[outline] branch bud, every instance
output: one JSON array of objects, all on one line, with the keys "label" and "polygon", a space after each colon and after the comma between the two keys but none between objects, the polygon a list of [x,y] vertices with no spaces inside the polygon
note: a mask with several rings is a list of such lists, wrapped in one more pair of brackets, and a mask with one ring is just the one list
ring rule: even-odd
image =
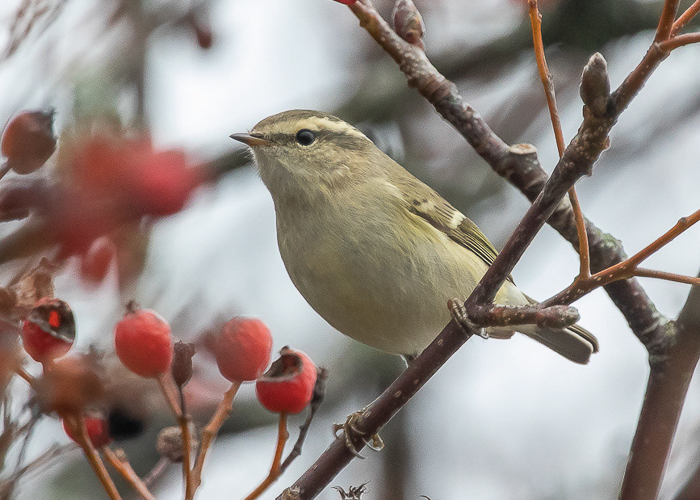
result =
[{"label": "branch bud", "polygon": [[590,111],[592,115],[599,118],[604,116],[607,110],[610,94],[610,85],[606,61],[600,53],[595,53],[589,60],[583,71],[580,88],[580,94],[583,101]]},{"label": "branch bud", "polygon": [[395,31],[399,36],[410,44],[416,46],[425,52],[425,45],[423,41],[425,33],[425,28],[422,17],[412,0],[397,0],[392,13],[392,17]]}]

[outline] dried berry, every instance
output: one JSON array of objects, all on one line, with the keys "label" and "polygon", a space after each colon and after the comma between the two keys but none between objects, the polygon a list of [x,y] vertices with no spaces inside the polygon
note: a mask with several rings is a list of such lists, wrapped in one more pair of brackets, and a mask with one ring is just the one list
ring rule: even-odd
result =
[{"label": "dried berry", "polygon": [[[184,453],[183,448],[182,431],[179,425],[162,429],[157,436],[156,448],[160,456],[165,458],[174,463],[182,462]],[[198,445],[194,425],[190,423],[190,443],[192,449],[196,449]]]},{"label": "dried berry", "polygon": [[[107,421],[103,418],[91,416],[87,416],[84,418],[87,434],[93,446],[98,449],[108,445],[112,442],[112,438],[109,432]],[[79,442],[70,425],[64,420],[63,423],[63,427],[66,433],[73,441]]]},{"label": "dried berry", "polygon": [[262,321],[249,318],[234,318],[225,324],[215,342],[215,355],[219,369],[223,376],[230,381],[251,381],[257,379],[264,371],[270,361],[272,346],[272,337],[270,331]]},{"label": "dried berry", "polygon": [[154,378],[167,372],[170,367],[173,355],[173,344],[170,326],[156,311],[145,309],[138,309],[132,301],[127,307],[127,312],[123,319],[117,324],[115,331],[115,349],[120,360],[131,371],[143,377]]},{"label": "dried berry", "polygon": [[63,355],[69,351],[75,339],[76,326],[73,314],[67,303],[59,299],[45,297],[37,302],[24,321],[21,334],[24,348],[31,357],[37,361],[45,363]]},{"label": "dried berry", "polygon": [[195,353],[195,344],[178,341],[174,346],[174,355],[171,370],[172,375],[175,382],[178,386],[182,387],[188,382],[192,375],[192,358]]},{"label": "dried berry", "polygon": [[27,174],[33,172],[42,166],[54,152],[56,144],[56,139],[52,130],[54,113],[39,111],[23,111],[11,119],[4,129],[0,146],[1,153],[7,158],[8,165],[11,169],[20,174]]},{"label": "dried berry", "polygon": [[307,406],[313,397],[315,384],[317,377],[317,370],[314,364],[306,354],[284,347],[280,352],[280,358],[274,362],[268,371],[256,381],[256,394],[261,404],[271,411],[279,413],[299,413]]},{"label": "dried berry", "polygon": [[57,359],[52,363],[45,366],[43,378],[38,379],[36,389],[38,400],[44,413],[56,412],[60,415],[76,415],[82,413],[87,406],[96,402],[104,396],[104,387],[101,370],[92,356],[84,355],[72,355]]}]

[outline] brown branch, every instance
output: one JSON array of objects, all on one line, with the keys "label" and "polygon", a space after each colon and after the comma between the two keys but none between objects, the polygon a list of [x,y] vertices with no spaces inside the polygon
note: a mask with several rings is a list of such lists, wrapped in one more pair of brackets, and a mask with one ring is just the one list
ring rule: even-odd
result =
[{"label": "brown branch", "polygon": [[687,10],[682,13],[674,23],[669,37],[673,38],[676,36],[684,26],[688,24],[700,11],[700,0],[696,0]]},{"label": "brown branch", "polygon": [[[509,146],[494,133],[475,110],[465,103],[453,83],[445,79],[428,60],[424,53],[401,40],[381,18],[369,1],[363,0],[350,7],[360,23],[377,42],[397,63],[406,76],[408,83],[430,102],[439,114],[457,130],[494,171],[515,186],[532,202],[537,198],[548,178],[538,161],[535,148],[526,144]],[[651,352],[661,352],[669,339],[666,334],[668,321],[660,315],[644,290],[635,279],[608,284],[606,291],[627,320],[632,330]],[[602,96],[607,79],[604,59],[599,54],[592,57],[583,75],[589,74],[597,78],[585,78],[586,83],[592,81],[595,85],[582,86],[582,96],[590,96],[589,86],[596,91],[585,104],[594,115],[614,121],[613,117],[624,109],[663,57],[658,51],[650,51],[633,73],[621,86],[617,96]],[[591,267],[595,271],[607,268],[625,259],[626,255],[619,241],[595,227],[589,220],[586,225],[591,253]],[[561,203],[547,221],[578,249],[580,241],[574,217],[570,204]]]},{"label": "brown branch", "polygon": [[287,413],[283,412],[279,415],[278,437],[276,449],[272,465],[268,475],[257,488],[246,497],[245,500],[253,500],[257,498],[273,484],[278,479],[281,474],[281,460],[285,444],[289,436],[287,429]]},{"label": "brown branch", "polygon": [[661,271],[642,268],[635,268],[634,275],[637,277],[643,277],[652,278],[692,285],[700,285],[700,278]]},{"label": "brown branch", "polygon": [[[475,331],[466,332],[452,320],[433,341],[389,386],[377,399],[367,406],[354,423],[357,433],[349,436],[358,453],[365,445],[363,437],[376,434],[418,391],[457,350],[470,338]],[[289,486],[276,500],[306,500],[314,498],[327,486],[340,471],[356,457],[356,453],[349,450],[345,443],[345,438],[341,435],[321,455],[311,467],[290,487]]]},{"label": "brown branch", "polygon": [[487,327],[495,327],[531,324],[547,328],[566,328],[577,322],[580,318],[578,311],[574,308],[566,306],[556,305],[544,307],[540,304],[529,306],[506,306],[489,304],[475,309],[473,314],[469,315],[469,319],[474,325],[482,328]]},{"label": "brown branch", "polygon": [[214,441],[221,427],[232,411],[232,406],[233,400],[240,386],[241,382],[234,382],[231,386],[224,394],[224,396],[207,426],[203,429],[198,453],[192,475],[193,488],[192,497],[201,484],[201,480],[204,463],[207,453]]},{"label": "brown branch", "polygon": [[683,46],[700,42],[700,33],[696,32],[693,33],[683,34],[671,38],[659,44],[660,49],[664,51],[669,52],[673,51],[673,50]]},{"label": "brown branch", "polygon": [[144,500],[157,500],[148,489],[146,485],[139,477],[133,469],[124,454],[123,450],[119,450],[116,452],[112,451],[109,447],[104,447],[102,452],[108,462],[124,479],[139,495]]},{"label": "brown branch", "polygon": [[651,363],[651,371],[637,429],[634,437],[619,500],[655,500],[657,495],[668,455],[686,395],[689,384],[700,357],[700,287],[696,286],[691,289],[687,301],[675,323],[676,341],[664,358]]},{"label": "brown branch", "polygon": [[662,12],[659,21],[654,40],[655,44],[668,39],[671,35],[679,6],[680,0],[665,0]]},{"label": "brown branch", "polygon": [[[548,180],[540,168],[533,151],[526,147],[508,147],[460,97],[454,85],[439,74],[422,53],[401,40],[378,15],[370,0],[361,0],[350,8],[370,35],[395,59],[406,76],[410,86],[414,87],[435,106],[436,110],[458,130],[476,150],[497,172],[515,183],[536,199],[494,263],[487,272],[466,303],[470,314],[492,301],[495,294],[536,234],[551,216],[568,236],[570,227],[576,228],[570,208],[561,203],[567,192],[582,175],[590,174],[593,164],[608,144],[608,135],[619,115],[623,111],[667,53],[653,45],[642,61],[615,92],[603,100],[603,106],[595,107],[586,103],[584,121]],[[359,451],[364,445],[362,437],[375,434],[474,332],[451,322],[428,347],[355,422],[357,434],[349,437]],[[666,352],[673,340],[673,332],[636,282],[632,282],[632,287],[612,286],[607,289],[635,332],[650,352]],[[333,443],[301,478],[278,498],[310,499],[315,497],[354,456],[342,439]],[[592,265],[609,260],[625,260],[620,244],[598,231],[595,240],[591,239]],[[597,62],[594,56],[589,65]],[[593,225],[587,223],[589,232]],[[532,190],[539,183],[540,189]]]}]

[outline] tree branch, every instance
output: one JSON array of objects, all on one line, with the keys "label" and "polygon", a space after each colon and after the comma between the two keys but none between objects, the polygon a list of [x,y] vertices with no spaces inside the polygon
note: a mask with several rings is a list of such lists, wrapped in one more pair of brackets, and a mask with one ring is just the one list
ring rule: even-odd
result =
[{"label": "tree branch", "polygon": [[[464,102],[453,83],[445,79],[430,62],[422,51],[403,41],[382,19],[369,1],[363,0],[350,7],[360,23],[386,52],[395,60],[410,84],[433,105],[438,113],[456,129],[491,167],[494,171],[515,186],[532,202],[537,198],[548,178],[538,161],[535,147],[527,144],[509,146],[496,135],[473,108]],[[606,291],[625,317],[634,333],[652,353],[662,352],[667,341],[666,335],[668,320],[658,312],[646,293],[636,280],[627,280],[606,285]],[[590,221],[586,220],[590,251],[591,267],[594,272],[607,268],[626,259],[625,251],[619,241],[595,227]],[[578,233],[571,205],[565,202],[557,206],[547,222],[578,249],[579,243]],[[630,95],[637,92],[653,68],[642,71],[640,63],[633,78],[628,77],[616,102],[620,111],[629,103]],[[607,95],[600,107],[605,114],[613,107],[613,98]],[[651,57],[647,54],[645,61]]]}]

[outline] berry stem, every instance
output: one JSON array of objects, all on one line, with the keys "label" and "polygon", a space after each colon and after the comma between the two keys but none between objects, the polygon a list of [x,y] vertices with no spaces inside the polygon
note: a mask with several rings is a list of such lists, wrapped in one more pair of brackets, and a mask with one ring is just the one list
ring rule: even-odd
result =
[{"label": "berry stem", "polygon": [[281,460],[285,444],[289,436],[287,429],[287,413],[283,412],[280,414],[278,430],[278,439],[274,459],[269,474],[255,490],[244,499],[247,500],[253,500],[259,497],[270,485],[276,481],[281,474]]},{"label": "berry stem", "polygon": [[175,396],[168,386],[169,380],[166,380],[169,374],[168,372],[163,374],[159,375],[156,379],[163,394],[177,422],[179,422],[181,413],[177,400]]},{"label": "berry stem", "polygon": [[183,412],[179,418],[179,422],[182,434],[183,448],[183,455],[182,466],[185,485],[185,498],[190,499],[194,497],[194,489],[193,472],[191,468],[192,458],[190,424],[190,420],[183,408]]},{"label": "berry stem", "polygon": [[231,387],[224,393],[224,396],[207,426],[203,429],[201,437],[201,442],[193,472],[193,480],[192,497],[186,497],[186,500],[191,500],[196,490],[201,483],[201,478],[204,462],[206,455],[221,427],[232,411],[232,406],[233,400],[242,382],[238,381],[232,383]]},{"label": "berry stem", "polygon": [[85,455],[106,492],[111,500],[122,500],[122,499],[104,464],[99,455],[93,446],[88,435],[83,416],[68,416],[66,421],[76,437],[77,444],[82,448]]},{"label": "berry stem", "polygon": [[5,161],[0,167],[0,179],[1,179],[9,172],[10,168],[9,161]]},{"label": "berry stem", "polygon": [[106,446],[102,451],[106,460],[137,492],[143,500],[157,500],[148,489],[144,482],[139,478],[124,455],[121,453],[116,453]]},{"label": "berry stem", "polygon": [[31,375],[23,368],[19,366],[14,367],[14,372],[28,383],[30,386],[34,388],[36,383],[36,379]]}]

